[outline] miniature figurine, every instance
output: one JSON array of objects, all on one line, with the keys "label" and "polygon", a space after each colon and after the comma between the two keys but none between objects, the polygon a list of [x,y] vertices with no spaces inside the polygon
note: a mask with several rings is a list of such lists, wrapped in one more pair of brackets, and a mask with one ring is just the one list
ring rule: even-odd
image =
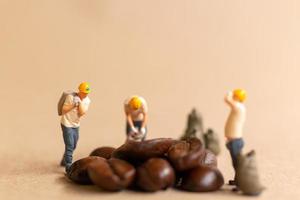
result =
[{"label": "miniature figurine", "polygon": [[243,136],[243,130],[246,117],[246,110],[245,106],[243,102],[245,101],[246,97],[246,91],[241,89],[236,89],[236,90],[228,92],[226,96],[225,95],[225,100],[226,104],[228,104],[231,110],[231,111],[227,119],[227,121],[225,127],[225,136],[227,140],[227,141],[226,145],[230,153],[232,159],[232,163],[235,171],[235,176],[234,180],[230,180],[229,183],[231,185],[236,185],[236,181],[237,159],[238,155],[241,151],[244,145]]},{"label": "miniature figurine", "polygon": [[187,126],[184,135],[179,139],[184,140],[190,138],[197,137],[197,134],[201,135],[199,139],[202,140],[202,136],[204,131],[203,130],[203,124],[202,117],[197,111],[194,107],[190,113],[189,113],[187,122]]},{"label": "miniature figurine", "polygon": [[238,189],[242,191],[244,195],[250,195],[252,196],[259,195],[265,188],[260,182],[257,166],[256,162],[256,158],[255,151],[253,150],[251,151],[245,155],[239,154],[238,158],[237,167],[236,177],[237,185]]},{"label": "miniature figurine", "polygon": [[86,82],[82,82],[78,88],[79,92],[64,92],[59,101],[58,106],[59,115],[61,115],[61,125],[65,147],[65,151],[61,162],[61,166],[65,166],[67,174],[72,163],[73,155],[73,151],[75,150],[78,140],[79,136],[79,132],[80,120],[83,115],[85,115],[89,107],[91,101],[88,96],[91,90],[89,84]]},{"label": "miniature figurine", "polygon": [[204,140],[205,148],[210,150],[211,151],[216,155],[219,155],[220,151],[220,146],[219,139],[217,133],[215,133],[212,129],[208,129],[206,133],[204,135]]},{"label": "miniature figurine", "polygon": [[146,137],[147,132],[147,128],[148,108],[147,103],[143,97],[137,96],[132,96],[124,101],[124,109],[126,116],[126,128],[127,140],[143,141]]}]

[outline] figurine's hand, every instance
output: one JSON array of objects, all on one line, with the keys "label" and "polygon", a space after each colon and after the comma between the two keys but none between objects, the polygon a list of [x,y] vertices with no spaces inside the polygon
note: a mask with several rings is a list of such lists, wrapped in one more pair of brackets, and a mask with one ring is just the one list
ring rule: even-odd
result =
[{"label": "figurine's hand", "polygon": [[232,100],[233,96],[233,92],[231,91],[227,92],[227,93],[224,99],[225,101],[226,102],[230,102],[228,101]]},{"label": "figurine's hand", "polygon": [[73,100],[75,106],[79,106],[80,102],[81,104],[81,99],[77,96],[75,96]]},{"label": "figurine's hand", "polygon": [[233,93],[234,92],[231,91],[227,92],[227,97],[231,97],[229,98],[233,97]]},{"label": "figurine's hand", "polygon": [[134,135],[133,137],[135,140],[139,140],[145,137],[146,132],[146,128],[144,127],[142,127],[139,132]]},{"label": "figurine's hand", "polygon": [[135,140],[139,140],[144,137],[145,131],[144,129],[143,132],[141,128],[141,131],[138,131],[138,129],[134,127],[134,128],[131,129],[131,133],[130,134],[131,138]]},{"label": "figurine's hand", "polygon": [[136,135],[138,132],[138,131],[135,127],[131,127],[130,133],[131,131],[132,135]]},{"label": "figurine's hand", "polygon": [[147,128],[143,127],[140,129],[140,133],[143,135],[147,134],[146,133],[146,129]]}]

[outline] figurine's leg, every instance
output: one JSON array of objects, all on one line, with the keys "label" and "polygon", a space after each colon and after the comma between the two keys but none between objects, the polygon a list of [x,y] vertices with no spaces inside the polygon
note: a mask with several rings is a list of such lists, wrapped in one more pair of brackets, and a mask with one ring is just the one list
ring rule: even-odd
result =
[{"label": "figurine's leg", "polygon": [[243,139],[241,138],[237,139],[236,139],[229,141],[226,145],[227,147],[230,152],[230,153],[232,160],[232,164],[235,171],[235,175],[234,180],[230,180],[229,183],[231,185],[236,185],[236,176],[237,164],[237,160],[238,156],[242,149],[244,145]]},{"label": "figurine's leg", "polygon": [[130,134],[131,129],[129,124],[130,123],[126,122],[126,141],[130,140],[131,139]]},{"label": "figurine's leg", "polygon": [[77,128],[73,128],[73,130],[74,138],[73,136],[74,142],[74,151],[76,149],[78,140],[79,140],[79,127]]},{"label": "figurine's leg", "polygon": [[236,175],[237,175],[236,173],[238,165],[238,155],[241,153],[244,146],[244,141],[241,137],[236,143],[234,150],[235,150],[235,163],[234,167],[235,171],[235,175],[234,179],[236,182]]},{"label": "figurine's leg", "polygon": [[73,156],[73,152],[75,148],[74,140],[75,134],[76,136],[76,131],[75,131],[71,128],[70,128],[63,126],[62,127],[63,131],[63,135],[65,146],[64,160],[65,162],[66,171],[67,173],[72,163]]},{"label": "figurine's leg", "polygon": [[134,126],[137,127],[138,130],[140,131],[142,125],[142,121],[133,121]]},{"label": "figurine's leg", "polygon": [[[60,166],[63,166],[64,168],[65,164],[65,151],[64,151],[62,159],[60,163]],[[64,137],[64,128],[62,124],[61,125],[62,132],[63,134],[63,139]],[[65,149],[66,149],[66,148],[65,147]]]},{"label": "figurine's leg", "polygon": [[[237,155],[238,155],[235,150],[235,143],[236,139],[234,140],[229,141],[226,145],[227,149],[229,150],[232,161],[232,165],[234,169],[235,173],[236,171],[236,163]],[[233,180],[229,180],[229,185],[236,185],[235,178]]]}]

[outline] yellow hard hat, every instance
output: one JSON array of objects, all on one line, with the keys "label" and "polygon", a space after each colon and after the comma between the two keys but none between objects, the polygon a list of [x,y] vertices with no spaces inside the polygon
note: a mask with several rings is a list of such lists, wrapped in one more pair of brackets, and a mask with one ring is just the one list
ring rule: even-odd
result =
[{"label": "yellow hard hat", "polygon": [[247,95],[245,90],[241,89],[235,89],[233,92],[233,98],[241,102],[244,102],[246,99]]},{"label": "yellow hard hat", "polygon": [[90,89],[89,83],[85,82],[84,82],[80,84],[78,88],[79,92],[86,93],[86,94],[90,93],[91,90]]},{"label": "yellow hard hat", "polygon": [[130,100],[129,103],[130,107],[135,110],[139,109],[142,105],[142,103],[141,99],[137,96],[133,96]]}]

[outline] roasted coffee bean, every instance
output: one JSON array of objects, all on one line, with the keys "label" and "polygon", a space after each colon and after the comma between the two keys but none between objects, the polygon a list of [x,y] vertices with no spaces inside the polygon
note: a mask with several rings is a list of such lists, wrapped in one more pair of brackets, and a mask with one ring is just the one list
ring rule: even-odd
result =
[{"label": "roasted coffee bean", "polygon": [[112,147],[108,147],[106,146],[104,147],[100,147],[91,152],[90,156],[95,156],[102,157],[107,159],[111,158],[111,156],[112,152],[116,149]]},{"label": "roasted coffee bean", "polygon": [[202,165],[206,165],[214,167],[217,167],[217,158],[215,154],[209,150],[207,149],[205,149],[205,151],[204,158],[202,159],[200,164]]},{"label": "roasted coffee bean", "polygon": [[158,190],[165,189],[173,185],[174,185],[175,179],[175,174],[174,170],[169,163],[169,162],[163,159],[159,158],[151,158],[143,164],[137,168],[137,175],[136,182],[138,187],[145,191],[153,192]]},{"label": "roasted coffee bean", "polygon": [[104,160],[96,160],[90,163],[88,167],[88,174],[90,178],[93,183],[101,188],[101,189],[109,191],[117,191],[126,188],[133,182],[135,175],[135,169],[132,165],[127,162],[126,161],[114,158],[112,158],[108,160],[102,159]]},{"label": "roasted coffee bean", "polygon": [[113,157],[121,159],[126,160],[132,163],[142,162],[150,158],[155,157],[164,157],[167,152],[170,146],[176,142],[177,141],[169,138],[157,138],[159,139],[154,139],[142,141],[141,142],[133,141],[128,141],[120,147],[115,150],[112,155],[112,157]]},{"label": "roasted coffee bean", "polygon": [[[140,142],[134,141],[128,141],[117,149],[110,147],[101,147],[96,149],[90,154],[91,156],[74,162],[67,176],[73,181],[80,184],[95,184],[104,190],[111,191],[118,191],[126,188],[137,189],[132,186],[145,191],[153,192],[173,186],[184,190],[198,192],[206,192],[218,190],[224,184],[224,180],[220,171],[216,168],[217,164],[217,158],[212,152],[204,148],[200,140],[196,138],[190,138],[184,141],[180,141],[168,138],[160,138]],[[137,165],[137,173],[133,166]]]},{"label": "roasted coffee bean", "polygon": [[199,139],[195,138],[190,138],[185,141],[181,141],[176,143],[171,146],[168,152],[168,157],[171,162],[173,167],[178,171],[183,171],[197,167],[201,163],[205,156],[205,151],[204,147]]},{"label": "roasted coffee bean", "polygon": [[189,191],[198,192],[204,192],[215,191],[221,188],[224,183],[224,179],[222,174],[221,173],[217,168],[208,166],[200,166],[198,167],[186,172],[182,179],[182,182],[180,188],[181,189]]},{"label": "roasted coffee bean", "polygon": [[66,175],[70,178],[69,179],[79,184],[92,184],[92,183],[88,175],[87,170],[88,165],[93,161],[98,160],[105,160],[105,159],[98,157],[93,156],[89,156],[89,157],[84,158],[76,161],[71,165],[69,173]]}]

